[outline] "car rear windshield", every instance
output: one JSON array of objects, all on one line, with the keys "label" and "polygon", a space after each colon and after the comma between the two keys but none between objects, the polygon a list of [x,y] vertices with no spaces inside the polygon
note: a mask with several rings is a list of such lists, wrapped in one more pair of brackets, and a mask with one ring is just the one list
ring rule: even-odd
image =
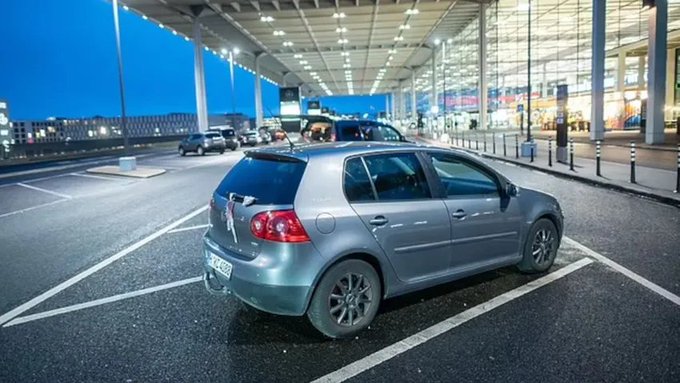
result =
[{"label": "car rear windshield", "polygon": [[225,130],[221,132],[224,137],[231,137],[235,136],[235,132],[232,130]]},{"label": "car rear windshield", "polygon": [[271,204],[284,205],[293,204],[298,187],[306,166],[304,162],[281,157],[261,158],[245,157],[230,170],[218,187],[217,193],[227,198],[231,192],[243,196],[251,196],[256,198],[256,204]]},{"label": "car rear windshield", "polygon": [[217,138],[221,136],[217,133],[207,133],[204,135],[208,138]]}]

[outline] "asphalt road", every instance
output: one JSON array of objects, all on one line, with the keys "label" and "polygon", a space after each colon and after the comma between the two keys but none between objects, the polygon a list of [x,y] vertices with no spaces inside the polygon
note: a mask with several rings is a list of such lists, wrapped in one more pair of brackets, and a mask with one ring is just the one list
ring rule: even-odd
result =
[{"label": "asphalt road", "polygon": [[[564,242],[556,264],[547,276],[523,276],[510,267],[384,302],[372,327],[351,341],[328,341],[319,336],[304,318],[279,317],[250,311],[234,299],[209,295],[195,277],[201,274],[200,241],[208,217],[204,210],[213,189],[242,153],[180,158],[170,153],[156,153],[140,160],[140,164],[167,168],[167,174],[143,181],[111,177],[88,177],[82,172],[90,164],[49,172],[0,180],[0,316],[67,281],[68,287],[9,319],[0,330],[0,382],[95,382],[203,381],[302,382],[324,377],[363,381],[633,381],[674,382],[680,380],[680,305],[597,259],[587,264],[595,252],[669,292],[671,298],[680,294],[680,210],[633,196],[590,186],[497,162],[490,162],[522,187],[534,187],[556,194],[566,214],[566,235],[591,250]],[[122,257],[72,284],[72,278],[116,254]],[[427,328],[458,323],[437,337],[428,335]],[[411,348],[401,341],[416,334],[420,344]],[[545,284],[522,295],[516,292],[538,283]],[[383,361],[375,356],[395,351]]]}]

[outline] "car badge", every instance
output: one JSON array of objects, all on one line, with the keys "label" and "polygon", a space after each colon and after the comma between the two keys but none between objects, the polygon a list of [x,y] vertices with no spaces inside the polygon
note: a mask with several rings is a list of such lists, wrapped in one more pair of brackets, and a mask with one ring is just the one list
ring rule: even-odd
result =
[{"label": "car badge", "polygon": [[235,230],[234,221],[234,214],[233,214],[235,203],[233,199],[233,195],[230,195],[230,197],[226,207],[224,215],[226,219],[226,223],[227,231],[232,232],[233,238],[235,243],[238,243],[237,235]]}]

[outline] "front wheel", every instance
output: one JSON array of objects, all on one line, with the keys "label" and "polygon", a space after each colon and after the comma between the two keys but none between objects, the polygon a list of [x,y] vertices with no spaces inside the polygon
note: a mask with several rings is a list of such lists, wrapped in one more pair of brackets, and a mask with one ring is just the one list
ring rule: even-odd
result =
[{"label": "front wheel", "polygon": [[381,284],[377,273],[371,265],[363,261],[354,259],[341,262],[330,268],[319,282],[312,298],[307,314],[310,321],[315,328],[325,335],[331,338],[341,338],[350,337],[369,326],[377,313],[381,297]]},{"label": "front wheel", "polygon": [[178,151],[179,155],[183,157],[184,156],[186,155],[186,152],[183,147],[179,147]]},{"label": "front wheel", "polygon": [[203,147],[202,146],[198,146],[197,149],[197,153],[199,156],[203,156],[205,155],[205,151]]},{"label": "front wheel", "polygon": [[523,259],[517,266],[522,272],[531,273],[539,273],[547,271],[553,264],[557,254],[559,238],[557,230],[552,221],[546,218],[541,218],[532,225],[529,231],[523,250]]}]

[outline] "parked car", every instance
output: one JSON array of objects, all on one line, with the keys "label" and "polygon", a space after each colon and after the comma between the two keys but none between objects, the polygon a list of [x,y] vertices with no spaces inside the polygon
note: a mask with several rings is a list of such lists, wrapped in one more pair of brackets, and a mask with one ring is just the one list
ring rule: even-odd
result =
[{"label": "parked car", "polygon": [[369,120],[340,120],[333,123],[325,122],[318,122],[308,125],[301,133],[306,142],[353,141],[382,141],[409,142],[398,130],[391,126],[380,122]]},{"label": "parked car", "polygon": [[214,192],[210,201],[209,228],[204,237],[204,283],[212,293],[230,293],[259,310],[282,315],[305,315],[320,332],[331,338],[352,336],[369,325],[377,313],[381,300],[498,268],[515,265],[523,272],[538,273],[547,271],[554,262],[563,232],[563,214],[555,197],[530,189],[520,189],[500,173],[464,152],[402,143],[355,143],[339,146],[333,143],[303,146],[290,150],[270,148],[247,152],[244,158],[231,169]]},{"label": "parked car", "polygon": [[249,145],[253,147],[261,143],[262,143],[262,139],[258,131],[248,131],[240,135],[240,141],[241,145]]},{"label": "parked car", "polygon": [[226,147],[233,151],[237,149],[239,145],[238,139],[235,131],[233,128],[224,126],[217,126],[209,128],[208,132],[217,132],[225,139],[225,143]]},{"label": "parked car", "polygon": [[178,147],[179,156],[185,156],[186,153],[191,152],[195,152],[199,155],[205,155],[206,152],[218,152],[222,155],[226,148],[225,140],[218,132],[207,132],[203,133],[194,133],[181,141]]}]

